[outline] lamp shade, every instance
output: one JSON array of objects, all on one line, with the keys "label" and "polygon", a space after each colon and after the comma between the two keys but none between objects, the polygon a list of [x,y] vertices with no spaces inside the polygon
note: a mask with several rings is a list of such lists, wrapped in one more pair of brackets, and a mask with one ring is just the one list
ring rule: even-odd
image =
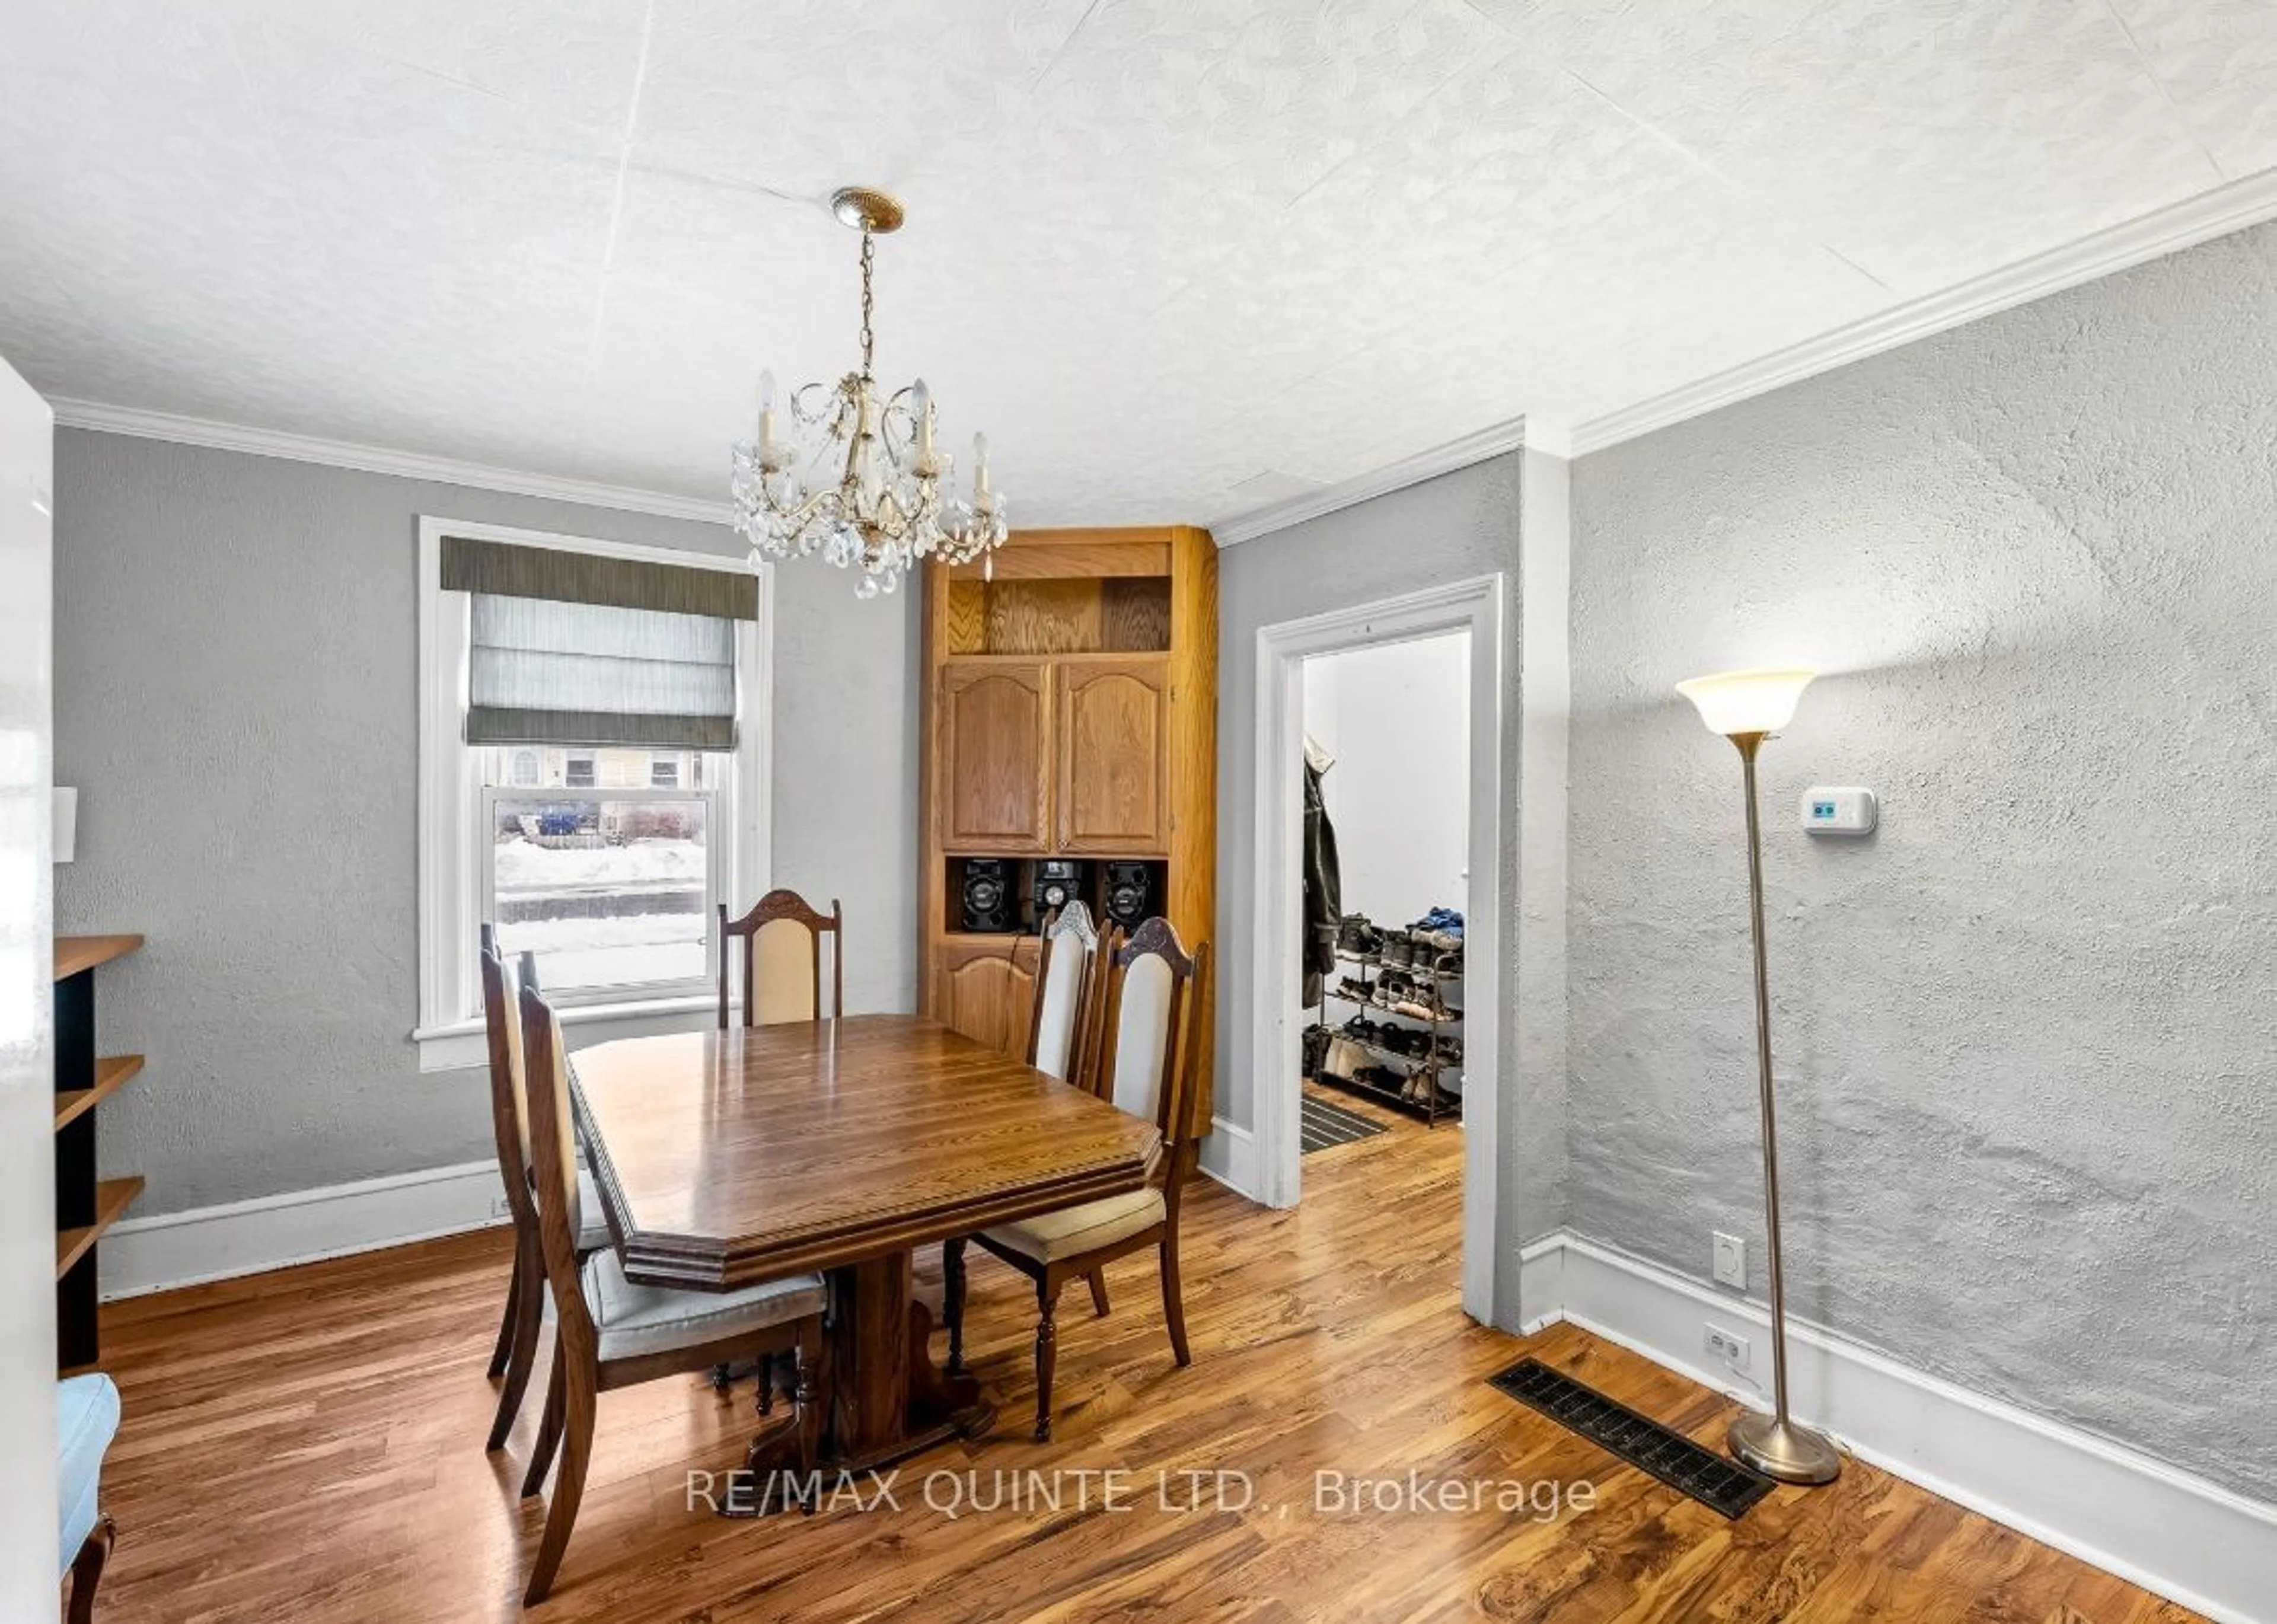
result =
[{"label": "lamp shade", "polygon": [[1725,736],[1774,733],[1790,722],[1802,692],[1817,674],[1808,667],[1779,667],[1736,671],[1698,677],[1677,683],[1677,691],[1694,703],[1704,724],[1714,733]]}]

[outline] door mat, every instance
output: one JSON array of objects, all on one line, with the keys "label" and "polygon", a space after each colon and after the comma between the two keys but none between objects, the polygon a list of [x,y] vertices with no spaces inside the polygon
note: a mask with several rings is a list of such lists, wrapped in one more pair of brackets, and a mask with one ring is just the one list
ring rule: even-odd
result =
[{"label": "door mat", "polygon": [[1384,1125],[1356,1112],[1306,1093],[1301,1100],[1301,1146],[1304,1155],[1360,1140],[1385,1132]]}]

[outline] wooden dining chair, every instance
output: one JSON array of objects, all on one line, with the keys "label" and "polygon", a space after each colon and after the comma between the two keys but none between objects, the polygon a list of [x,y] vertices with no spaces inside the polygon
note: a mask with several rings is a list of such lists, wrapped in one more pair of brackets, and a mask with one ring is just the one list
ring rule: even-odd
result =
[{"label": "wooden dining chair", "polygon": [[1039,960],[1026,1051],[1027,1064],[1062,1081],[1085,1084],[1085,1045],[1093,1022],[1090,1006],[1101,939],[1083,902],[1072,900],[1047,918],[1040,934]]},{"label": "wooden dining chair", "polygon": [[542,1539],[526,1590],[525,1605],[535,1605],[547,1595],[575,1524],[590,1460],[598,1393],[664,1377],[700,1373],[725,1361],[789,1353],[795,1373],[790,1414],[753,1445],[754,1452],[788,1437],[793,1443],[802,1483],[813,1473],[821,1411],[810,1384],[820,1350],[826,1289],[820,1275],[802,1274],[720,1293],[677,1290],[631,1283],[613,1248],[581,1260],[574,1244],[582,1220],[569,1071],[558,1018],[538,992],[525,985],[521,996],[544,1273],[556,1309],[557,1337],[544,1414],[523,1492],[537,1492],[558,1451],[561,1456]]},{"label": "wooden dining chair", "polygon": [[[1035,1344],[1038,1441],[1050,1438],[1058,1296],[1069,1281],[1091,1275],[1117,1258],[1151,1247],[1159,1250],[1164,1313],[1176,1363],[1191,1363],[1184,1318],[1178,1260],[1178,1225],[1182,1189],[1194,1168],[1209,1119],[1207,1080],[1199,1074],[1201,1016],[1197,989],[1206,981],[1209,948],[1203,942],[1189,957],[1167,919],[1146,920],[1125,943],[1109,949],[1105,1063],[1108,1096],[1120,1109],[1156,1123],[1168,1150],[1154,1180],[1142,1189],[987,1229],[970,1239],[1035,1282],[1040,1315]],[[950,1370],[962,1369],[962,1321],[965,1293],[963,1242],[953,1240],[943,1247]]]},{"label": "wooden dining chair", "polygon": [[[494,926],[485,922],[480,931],[480,963],[489,1056],[494,1140],[508,1215],[514,1231],[514,1254],[501,1324],[487,1374],[503,1379],[486,1450],[503,1448],[525,1395],[538,1340],[544,1291],[537,1209],[532,1194],[527,1082],[519,1004],[522,972],[499,954]],[[583,1221],[575,1239],[580,1256],[612,1245],[603,1211],[587,1172],[578,1171]],[[525,957],[523,965],[535,976],[534,964]]]},{"label": "wooden dining chair", "polygon": [[828,915],[822,914],[793,890],[779,888],[766,894],[741,919],[730,920],[726,904],[720,904],[719,1029],[730,1026],[730,940],[744,938],[742,1005],[744,1026],[823,1019],[822,938],[831,938],[830,1017],[843,1014],[843,929],[842,904],[834,897]]}]

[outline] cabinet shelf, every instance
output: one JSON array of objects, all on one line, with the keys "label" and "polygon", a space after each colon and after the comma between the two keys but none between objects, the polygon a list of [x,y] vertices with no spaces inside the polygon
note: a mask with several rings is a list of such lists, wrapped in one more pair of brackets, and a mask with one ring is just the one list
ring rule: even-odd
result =
[{"label": "cabinet shelf", "polygon": [[103,1180],[96,1186],[96,1211],[93,1221],[88,1224],[59,1231],[57,1237],[57,1277],[59,1281],[88,1254],[99,1238],[117,1222],[144,1188],[144,1179],[139,1175]]},{"label": "cabinet shelf", "polygon": [[58,1131],[121,1088],[144,1068],[145,1057],[140,1054],[99,1057],[95,1064],[95,1082],[91,1087],[58,1092],[55,1097],[55,1128]]}]

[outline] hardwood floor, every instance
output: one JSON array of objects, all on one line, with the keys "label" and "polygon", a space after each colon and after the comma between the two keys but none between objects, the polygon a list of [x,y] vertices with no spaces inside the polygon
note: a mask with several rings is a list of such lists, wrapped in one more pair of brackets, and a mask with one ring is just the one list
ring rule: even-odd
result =
[{"label": "hardwood floor", "polygon": [[[1826,1491],[1781,1490],[1729,1523],[1484,1386],[1482,1378],[1528,1351],[1704,1439],[1717,1439],[1731,1409],[1715,1395],[1565,1326],[1526,1340],[1477,1328],[1457,1308],[1459,1128],[1422,1126],[1337,1095],[1395,1124],[1392,1132],[1306,1157],[1303,1208],[1268,1214],[1201,1180],[1188,1209],[1185,1300],[1196,1363],[1173,1368],[1147,1259],[1112,1267],[1113,1315],[1093,1319],[1079,1292],[1062,1308],[1056,1440],[1028,1442],[1033,1297],[1024,1279],[972,1257],[967,1350],[1006,1418],[989,1439],[910,1462],[892,1486],[899,1509],[841,1501],[817,1515],[729,1522],[686,1504],[686,1472],[733,1468],[755,1423],[749,1383],[724,1399],[696,1379],[605,1395],[584,1507],[553,1597],[529,1616],[567,1621],[1184,1620],[1999,1620],[2031,1624],[2186,1620],[2195,1616],[1856,1461]],[[103,1485],[120,1531],[99,1615],[105,1624],[289,1620],[304,1624],[512,1619],[544,1505],[514,1494],[539,1406],[533,1400],[506,1452],[482,1452],[495,1389],[484,1376],[506,1274],[509,1237],[500,1230],[113,1305],[102,1329],[126,1412]],[[1341,1513],[1315,1507],[1315,1471],[1401,1480],[1431,1478],[1593,1485],[1596,1504],[1542,1524],[1499,1510]],[[1079,1507],[1072,1477],[1055,1513],[1017,1477],[1017,1509],[946,1511],[951,1491],[994,1497],[997,1473],[1128,1469],[1121,1508]],[[1245,1472],[1190,1507],[1182,1477],[1158,1505],[1156,1472]]]}]

